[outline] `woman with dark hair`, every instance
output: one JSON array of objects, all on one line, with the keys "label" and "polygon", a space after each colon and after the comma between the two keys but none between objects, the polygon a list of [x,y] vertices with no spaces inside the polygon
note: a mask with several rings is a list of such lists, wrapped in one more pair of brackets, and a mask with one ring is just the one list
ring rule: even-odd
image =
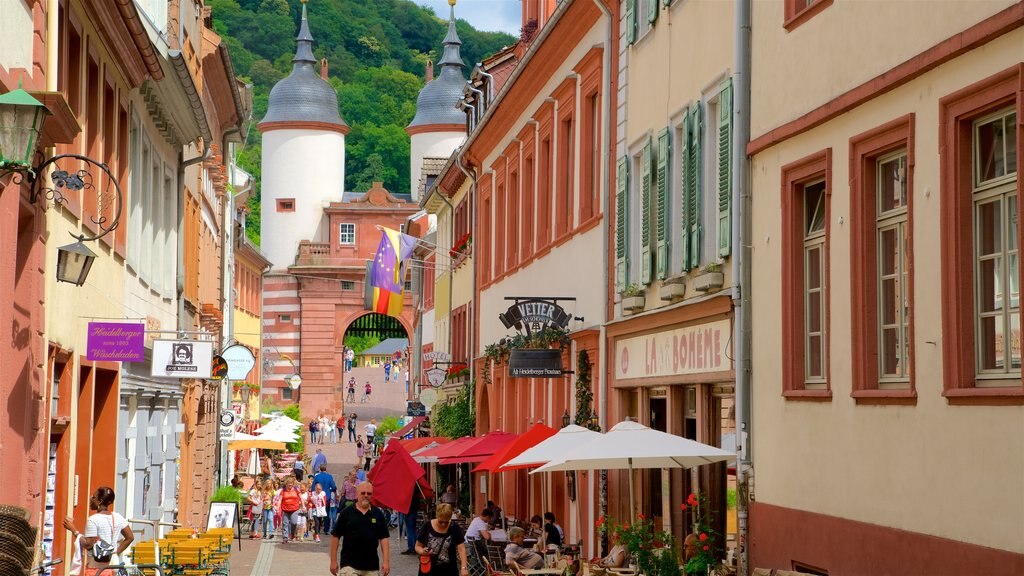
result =
[{"label": "woman with dark hair", "polygon": [[[97,512],[88,517],[83,542],[89,557],[84,571],[85,576],[94,576],[103,568],[111,564],[116,565],[121,563],[119,556],[134,541],[134,535],[126,519],[112,510],[115,497],[114,491],[110,487],[100,486],[92,496]],[[113,550],[110,555],[96,556],[104,548]]]}]

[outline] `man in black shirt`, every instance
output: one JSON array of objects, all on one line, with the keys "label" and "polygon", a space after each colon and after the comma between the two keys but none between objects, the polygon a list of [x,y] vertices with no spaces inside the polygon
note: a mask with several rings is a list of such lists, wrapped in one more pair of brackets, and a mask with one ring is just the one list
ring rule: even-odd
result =
[{"label": "man in black shirt", "polygon": [[[371,506],[372,484],[364,482],[357,487],[357,504],[345,508],[339,513],[331,535],[330,553],[331,557],[330,572],[336,576],[377,576],[378,569],[381,576],[388,576],[390,571],[390,562],[388,522],[380,510]],[[377,552],[378,544],[381,550],[381,558],[379,563]],[[339,564],[339,543],[341,543],[340,558]]]}]

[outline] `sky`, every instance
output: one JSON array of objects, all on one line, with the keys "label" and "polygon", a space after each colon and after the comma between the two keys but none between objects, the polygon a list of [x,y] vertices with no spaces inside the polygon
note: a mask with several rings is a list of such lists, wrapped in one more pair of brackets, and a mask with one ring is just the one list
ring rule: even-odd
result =
[{"label": "sky", "polygon": [[[456,17],[467,21],[480,31],[503,31],[518,36],[521,26],[521,0],[458,0],[455,9]],[[447,19],[449,14],[448,0],[412,0],[419,5],[427,6],[434,9],[435,13],[443,19]]]}]

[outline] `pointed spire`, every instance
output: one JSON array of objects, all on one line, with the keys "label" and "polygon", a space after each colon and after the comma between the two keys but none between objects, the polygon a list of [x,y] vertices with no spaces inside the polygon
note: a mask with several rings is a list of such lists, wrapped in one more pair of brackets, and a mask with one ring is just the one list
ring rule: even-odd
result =
[{"label": "pointed spire", "polygon": [[439,64],[442,68],[446,66],[456,66],[460,68],[464,66],[460,53],[461,41],[456,30],[454,7],[457,0],[449,0],[450,10],[450,16],[447,34],[443,42],[444,48],[443,56]]},{"label": "pointed spire", "polygon": [[302,6],[302,11],[300,29],[297,38],[297,47],[293,62],[297,67],[301,63],[307,63],[311,65],[316,63],[312,50],[313,38],[309,30],[306,5],[309,0],[301,0]]}]

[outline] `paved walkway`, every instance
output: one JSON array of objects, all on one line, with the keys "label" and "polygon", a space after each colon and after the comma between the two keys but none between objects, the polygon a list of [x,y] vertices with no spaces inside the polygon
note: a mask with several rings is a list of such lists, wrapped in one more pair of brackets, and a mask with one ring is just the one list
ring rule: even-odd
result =
[{"label": "paved walkway", "polygon": [[[231,556],[231,576],[329,576],[329,538],[324,537],[320,543],[307,542],[283,544],[278,537],[271,540],[243,540],[239,550],[237,545]],[[355,368],[350,374],[356,378],[358,391],[355,404],[346,405],[346,413],[356,412],[358,419],[357,434],[364,435],[363,426],[373,418],[379,421],[386,416],[405,414],[405,393],[404,372],[400,382],[383,382],[383,369],[371,368]],[[339,438],[337,443],[327,443],[314,446],[307,444],[307,450],[311,455],[319,447],[328,458],[328,470],[340,484],[341,478],[356,464],[355,445]],[[416,556],[399,554],[405,549],[404,542],[399,541],[397,529],[392,529],[390,538],[391,556],[391,574],[398,576],[416,576],[418,565]],[[362,387],[368,379],[373,389],[369,403],[358,403]]]}]

